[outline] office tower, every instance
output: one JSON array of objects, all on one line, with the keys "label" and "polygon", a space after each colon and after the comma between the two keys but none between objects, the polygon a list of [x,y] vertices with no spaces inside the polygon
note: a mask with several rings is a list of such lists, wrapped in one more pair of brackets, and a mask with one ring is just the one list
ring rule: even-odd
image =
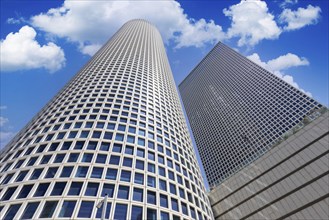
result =
[{"label": "office tower", "polygon": [[106,219],[211,219],[212,215],[193,147],[190,138],[160,34],[155,27],[143,20],[133,20],[124,25],[92,58],[62,90],[58,93],[6,147],[1,153],[0,204],[1,214],[0,219],[41,218],[62,219],[93,219],[101,217],[101,210],[95,207],[108,193],[108,205],[106,209]]},{"label": "office tower", "polygon": [[254,161],[285,138],[290,133],[302,126],[303,120],[312,120],[319,115],[319,111],[322,107],[319,103],[268,71],[221,43],[218,43],[206,57],[199,63],[179,86],[180,92],[195,139],[210,187],[214,187],[238,171]]}]

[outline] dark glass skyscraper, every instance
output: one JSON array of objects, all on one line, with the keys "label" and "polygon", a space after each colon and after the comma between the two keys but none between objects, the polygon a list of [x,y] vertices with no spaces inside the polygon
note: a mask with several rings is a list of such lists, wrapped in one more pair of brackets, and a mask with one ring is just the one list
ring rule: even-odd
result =
[{"label": "dark glass skyscraper", "polygon": [[312,120],[319,115],[318,110],[322,107],[319,103],[268,71],[221,43],[218,43],[214,48],[194,69],[179,86],[180,93],[184,104],[206,174],[211,187],[215,186],[242,168],[254,161],[282,140],[290,132],[300,126],[303,120]]},{"label": "dark glass skyscraper", "polygon": [[96,209],[96,205],[107,193],[109,198],[105,218],[123,220],[130,219],[212,219],[212,215],[198,164],[186,124],[170,68],[160,34],[155,27],[143,20],[133,20],[124,25],[92,58],[76,75],[16,136],[0,154],[0,219],[97,219],[101,217],[101,209]]}]

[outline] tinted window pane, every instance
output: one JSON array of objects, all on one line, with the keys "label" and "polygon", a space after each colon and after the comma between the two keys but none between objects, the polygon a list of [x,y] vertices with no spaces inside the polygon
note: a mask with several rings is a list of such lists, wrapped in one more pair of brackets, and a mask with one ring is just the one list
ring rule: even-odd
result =
[{"label": "tinted window pane", "polygon": [[39,184],[39,185],[34,195],[34,197],[40,196],[44,196],[44,195],[46,192],[49,186],[49,183],[43,183]]},{"label": "tinted window pane", "polygon": [[156,193],[151,191],[148,191],[147,194],[147,203],[156,205]]},{"label": "tinted window pane", "polygon": [[71,166],[67,167],[64,167],[62,170],[62,172],[60,176],[61,177],[70,177],[71,173],[72,173],[73,167]]},{"label": "tinted window pane", "polygon": [[78,218],[79,217],[83,218],[81,217],[89,218],[91,217],[92,211],[94,207],[94,202],[92,201],[82,201],[81,204],[80,209],[78,214]]},{"label": "tinted window pane", "polygon": [[52,217],[57,205],[58,201],[47,201],[45,204],[40,216],[40,218],[50,218]]},{"label": "tinted window pane", "polygon": [[142,220],[143,218],[143,208],[138,206],[132,206],[131,217],[130,219],[133,220]]},{"label": "tinted window pane", "polygon": [[103,168],[98,167],[94,167],[92,171],[91,178],[101,178],[102,177],[103,169]]},{"label": "tinted window pane", "polygon": [[[111,203],[109,202],[108,201],[105,215],[105,219],[109,219],[109,217],[111,209]],[[103,207],[97,209],[96,218],[101,218],[102,211]]]},{"label": "tinted window pane", "polygon": [[31,190],[33,186],[34,185],[26,185],[24,186],[23,186],[18,196],[16,197],[19,198],[26,198]]},{"label": "tinted window pane", "polygon": [[116,169],[108,168],[107,171],[106,175],[106,179],[115,180],[116,180],[117,176],[117,170]]},{"label": "tinted window pane", "polygon": [[161,210],[160,219],[161,220],[169,220],[169,213],[163,212]]},{"label": "tinted window pane", "polygon": [[4,201],[9,200],[17,188],[18,187],[9,187],[3,196],[1,200],[2,201]]},{"label": "tinted window pane", "polygon": [[96,196],[98,191],[99,183],[88,183],[87,188],[85,194],[87,196]]},{"label": "tinted window pane", "polygon": [[44,169],[35,169],[32,174],[30,178],[30,180],[38,179],[43,170]]},{"label": "tinted window pane", "polygon": [[111,197],[109,198],[113,197],[114,188],[114,184],[106,184],[106,182],[103,186],[102,195],[100,196],[104,197],[106,193],[108,196],[109,197]]},{"label": "tinted window pane", "polygon": [[135,188],[134,187],[133,196],[133,200],[141,202],[143,202],[143,189]]},{"label": "tinted window pane", "polygon": [[13,204],[15,205],[11,205],[7,211],[3,219],[4,220],[13,220],[21,205],[22,204]]},{"label": "tinted window pane", "polygon": [[115,212],[114,215],[114,219],[119,220],[126,220],[127,218],[127,205],[125,204],[116,204]]},{"label": "tinted window pane", "polygon": [[75,207],[76,203],[76,201],[64,201],[62,205],[61,212],[60,210],[59,217],[71,217]]},{"label": "tinted window pane", "polygon": [[143,186],[144,182],[144,174],[139,173],[135,173],[135,178],[134,182],[138,184],[142,184]]},{"label": "tinted window pane", "polygon": [[119,186],[118,194],[118,198],[124,199],[128,199],[129,195],[129,187],[127,186]]},{"label": "tinted window pane", "polygon": [[79,195],[82,187],[82,184],[84,183],[80,182],[72,182],[70,189],[68,193],[68,195]]},{"label": "tinted window pane", "polygon": [[153,209],[147,208],[147,220],[156,220],[157,218],[157,214],[155,209]]},{"label": "tinted window pane", "polygon": [[32,203],[28,203],[22,215],[21,219],[31,219],[33,216],[38,207],[40,202],[30,202]]},{"label": "tinted window pane", "polygon": [[121,181],[130,182],[131,174],[131,173],[132,172],[123,170],[121,171],[121,175],[120,179]]},{"label": "tinted window pane", "polygon": [[76,177],[86,177],[88,171],[88,167],[78,167],[77,174],[76,172]]},{"label": "tinted window pane", "polygon": [[51,193],[51,196],[63,195],[62,194],[64,190],[66,185],[66,182],[56,182],[53,189]]}]

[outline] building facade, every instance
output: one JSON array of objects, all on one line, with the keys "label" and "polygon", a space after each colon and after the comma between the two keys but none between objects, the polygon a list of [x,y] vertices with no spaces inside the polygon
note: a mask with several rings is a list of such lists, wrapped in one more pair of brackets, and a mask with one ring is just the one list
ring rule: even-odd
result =
[{"label": "building facade", "polygon": [[329,189],[328,185],[329,175],[329,167],[328,163],[329,153],[328,145],[329,141],[329,114],[327,112],[318,118],[310,123],[305,125],[292,135],[275,147],[271,149],[261,157],[241,170],[212,190],[209,195],[215,219],[295,219],[329,219]]},{"label": "building facade", "polygon": [[143,20],[133,20],[124,25],[92,58],[60,92],[24,127],[0,154],[0,219],[96,219],[101,217],[101,210],[96,208],[97,203],[107,194],[109,198],[106,213],[106,219],[212,219],[212,214],[197,161],[161,37],[155,27]]},{"label": "building facade", "polygon": [[257,159],[285,138],[288,133],[298,128],[303,120],[312,120],[318,116],[322,105],[289,84],[222,43],[218,43],[213,49],[194,69],[179,86],[181,95],[206,174],[210,187],[215,187],[229,177]]}]

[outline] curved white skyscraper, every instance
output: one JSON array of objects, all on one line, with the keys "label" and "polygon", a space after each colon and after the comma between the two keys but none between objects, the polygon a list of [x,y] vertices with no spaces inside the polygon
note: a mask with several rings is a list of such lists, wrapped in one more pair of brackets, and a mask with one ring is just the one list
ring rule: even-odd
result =
[{"label": "curved white skyscraper", "polygon": [[101,210],[95,206],[108,194],[107,219],[213,219],[199,168],[179,100],[175,85],[160,34],[155,27],[143,20],[134,20],[125,24],[93,57],[81,70],[32,120],[6,147],[0,154],[0,219],[96,219],[101,217]]}]

